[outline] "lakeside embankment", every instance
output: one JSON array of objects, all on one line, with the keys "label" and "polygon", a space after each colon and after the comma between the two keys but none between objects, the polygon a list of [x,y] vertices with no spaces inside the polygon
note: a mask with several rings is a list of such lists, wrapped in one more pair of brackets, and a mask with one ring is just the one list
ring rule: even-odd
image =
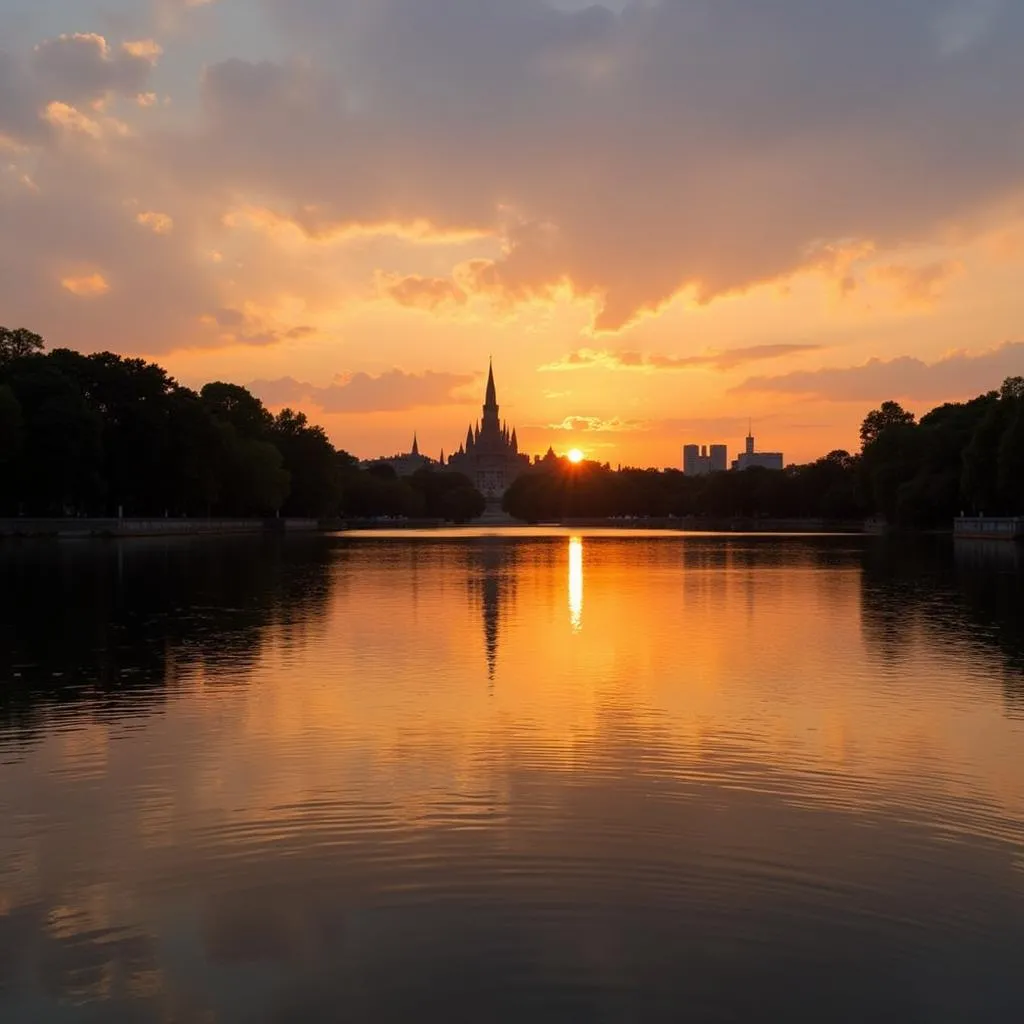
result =
[{"label": "lakeside embankment", "polygon": [[[329,519],[295,518],[77,518],[50,518],[24,517],[0,519],[0,538],[63,538],[67,539],[114,538],[356,532],[364,531],[427,530],[458,527],[439,518],[333,518]],[[886,525],[876,520],[832,520],[816,518],[777,519],[742,517],[729,518],[669,517],[569,517],[537,524],[493,519],[460,524],[472,528],[495,525],[504,528],[530,527],[538,525],[580,529],[659,530],[678,532],[720,533],[827,534],[874,534],[888,531]],[[951,532],[958,538],[1014,540],[1024,538],[1024,518],[975,518],[955,520]]]},{"label": "lakeside embankment", "polygon": [[20,518],[0,519],[0,538],[114,538],[248,534],[314,532],[321,527],[316,519],[275,519],[155,518]]}]

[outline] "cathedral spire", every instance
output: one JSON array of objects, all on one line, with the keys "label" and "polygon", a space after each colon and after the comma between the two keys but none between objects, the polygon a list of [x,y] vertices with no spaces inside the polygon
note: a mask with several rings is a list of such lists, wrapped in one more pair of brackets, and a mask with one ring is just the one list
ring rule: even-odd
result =
[{"label": "cathedral spire", "polygon": [[414,435],[411,452],[412,455],[417,456],[420,454],[419,450],[417,433],[414,432]]},{"label": "cathedral spire", "polygon": [[485,408],[490,407],[497,408],[496,390],[493,371],[493,358],[489,362],[489,371],[485,399]]}]

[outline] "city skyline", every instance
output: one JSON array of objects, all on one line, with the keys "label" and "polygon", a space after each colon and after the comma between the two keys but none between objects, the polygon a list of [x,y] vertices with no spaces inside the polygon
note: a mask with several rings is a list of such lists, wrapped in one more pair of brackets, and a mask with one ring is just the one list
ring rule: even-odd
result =
[{"label": "city skyline", "polygon": [[407,446],[411,423],[428,451],[459,437],[477,400],[488,353],[501,365],[503,398],[526,452],[579,450],[613,464],[675,466],[686,438],[721,438],[736,448],[749,415],[790,461],[804,462],[837,447],[854,450],[863,411],[893,398],[915,412],[971,396],[1024,369],[1019,276],[1024,254],[1023,184],[1011,145],[1024,117],[1015,43],[1024,29],[1024,7],[988,0],[831,6],[809,17],[801,0],[784,0],[769,18],[754,0],[719,6],[691,0],[638,4],[529,0],[523,4],[288,0],[1,0],[0,10],[0,231],[19,242],[0,259],[2,322],[39,331],[52,347],[117,351],[157,360],[189,387],[217,379],[247,383],[272,409],[298,405],[340,446],[365,459]]}]

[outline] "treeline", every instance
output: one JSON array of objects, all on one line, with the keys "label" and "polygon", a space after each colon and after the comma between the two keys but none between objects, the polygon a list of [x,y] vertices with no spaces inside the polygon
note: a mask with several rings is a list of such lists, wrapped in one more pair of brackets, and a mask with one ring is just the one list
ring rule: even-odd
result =
[{"label": "treeline", "polygon": [[45,352],[42,338],[30,331],[0,328],[0,515],[65,516],[285,516],[308,517],[402,515],[465,520],[480,515],[485,502],[462,474],[421,472],[411,479],[397,479],[389,468],[362,471],[349,453],[334,448],[321,427],[309,423],[305,415],[286,408],[275,416],[246,388],[223,382],[208,383],[198,393],[179,384],[159,365],[106,352],[87,356],[65,348]]},{"label": "treeline", "polygon": [[576,517],[657,517],[862,519],[877,516],[894,525],[911,528],[947,527],[958,514],[1024,515],[1024,377],[1008,378],[1000,389],[967,402],[943,404],[919,420],[895,402],[887,402],[867,415],[861,427],[861,452],[834,451],[813,463],[791,466],[780,472],[758,468],[688,478],[678,471],[619,469],[591,462],[576,466],[550,455],[514,483],[503,500],[506,511],[522,521],[537,522]]}]

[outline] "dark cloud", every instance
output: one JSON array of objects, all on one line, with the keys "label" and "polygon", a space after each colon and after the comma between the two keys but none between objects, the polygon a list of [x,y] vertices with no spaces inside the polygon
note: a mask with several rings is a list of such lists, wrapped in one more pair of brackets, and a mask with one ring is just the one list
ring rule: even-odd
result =
[{"label": "dark cloud", "polygon": [[133,96],[144,90],[159,50],[151,43],[127,43],[112,49],[103,37],[96,34],[66,35],[41,43],[32,54],[31,67],[41,93],[47,100],[64,102],[72,105],[94,102],[111,93]]},{"label": "dark cloud", "polygon": [[377,376],[358,372],[342,382],[323,387],[299,381],[289,377],[252,382],[248,388],[272,406],[310,403],[326,413],[364,413],[405,411],[420,407],[464,404],[464,399],[457,394],[458,390],[475,380],[472,375],[428,371],[422,374],[406,373],[396,369]]},{"label": "dark cloud", "polygon": [[778,376],[752,377],[733,390],[739,392],[773,392],[801,395],[840,401],[872,401],[895,399],[931,401],[963,399],[998,388],[1007,376],[1024,374],[1024,343],[1008,343],[977,356],[959,352],[931,363],[907,356],[888,360],[874,358],[859,366],[794,372]]},{"label": "dark cloud", "polygon": [[823,348],[819,345],[779,343],[736,348],[724,351],[690,356],[674,356],[627,351],[617,352],[604,350],[580,349],[558,361],[539,367],[543,371],[563,371],[593,368],[612,370],[667,371],[708,368],[725,371],[753,362],[819,351]]}]

